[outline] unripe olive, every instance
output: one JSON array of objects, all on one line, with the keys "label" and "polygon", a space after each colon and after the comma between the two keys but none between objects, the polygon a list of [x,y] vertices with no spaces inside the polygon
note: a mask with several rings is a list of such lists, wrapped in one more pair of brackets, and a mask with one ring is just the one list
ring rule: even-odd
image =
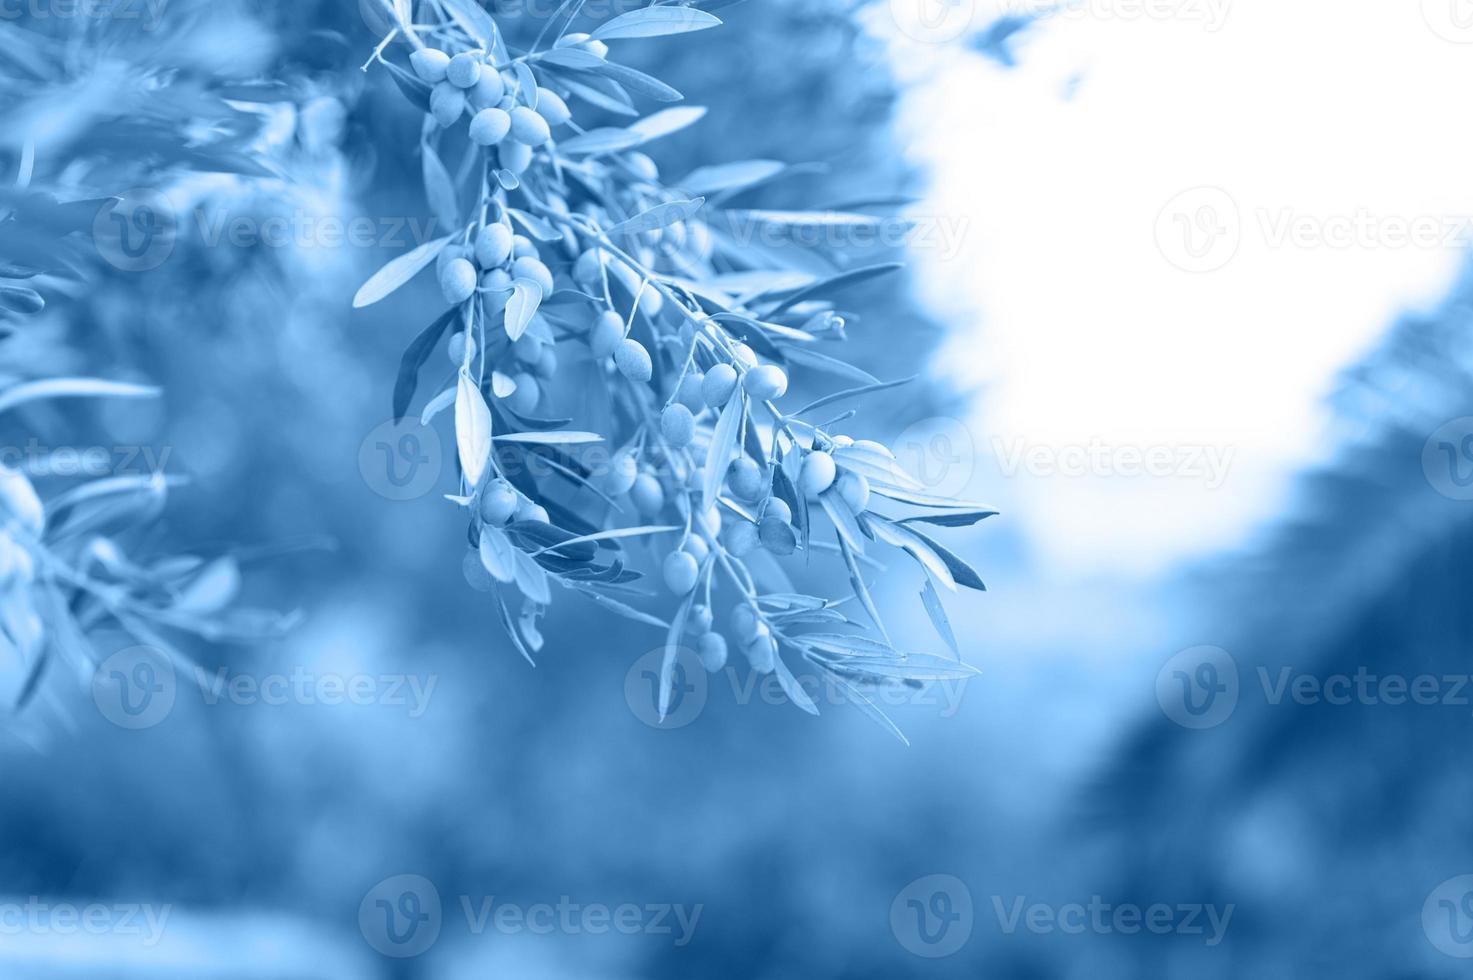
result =
[{"label": "unripe olive", "polygon": [[482,562],[479,553],[473,549],[466,552],[463,558],[462,567],[463,576],[471,588],[479,592],[492,592],[495,586],[494,581]]},{"label": "unripe olive", "polygon": [[707,405],[713,408],[722,408],[729,400],[738,380],[736,370],[730,364],[722,363],[716,365],[705,373],[702,385],[702,394]]},{"label": "unripe olive", "polygon": [[854,440],[850,437],[846,435],[837,435],[832,437],[832,442],[835,448],[847,448],[853,446]]},{"label": "unripe olive", "polygon": [[547,512],[544,508],[527,498],[519,497],[516,510],[513,516],[515,521],[536,521],[544,523],[549,523]]},{"label": "unripe olive", "polygon": [[706,406],[702,390],[702,384],[704,380],[704,373],[692,368],[681,379],[675,395],[676,401],[694,413],[703,410]]},{"label": "unripe olive", "polygon": [[617,369],[629,380],[636,383],[646,383],[651,379],[653,372],[652,360],[648,351],[638,341],[627,338],[619,343],[614,352],[614,358]]},{"label": "unripe olive", "polygon": [[501,144],[498,148],[499,159],[502,167],[514,174],[522,174],[528,169],[532,160],[532,148],[520,142],[510,141]]},{"label": "unripe olive", "polygon": [[764,513],[764,517],[776,519],[784,523],[792,523],[792,512],[790,507],[784,499],[773,495],[768,501]]},{"label": "unripe olive", "polygon": [[511,344],[511,350],[516,359],[525,364],[533,364],[540,355],[543,348],[543,342],[530,332],[524,334]]},{"label": "unripe olive", "polygon": [[470,258],[473,253],[467,246],[457,243],[453,243],[445,246],[436,258],[436,274],[438,278],[445,274],[445,267],[452,261],[458,258]]},{"label": "unripe olive", "polygon": [[446,70],[446,80],[451,84],[462,89],[468,89],[476,85],[482,73],[481,56],[476,52],[463,52],[451,58]]},{"label": "unripe olive", "polygon": [[514,259],[527,258],[540,258],[540,253],[538,247],[531,239],[524,235],[517,234],[513,236],[513,247],[512,254]]},{"label": "unripe olive", "polygon": [[703,667],[710,673],[717,673],[725,667],[728,656],[727,640],[718,633],[712,632],[707,632],[699,637],[697,644],[697,652]]},{"label": "unripe olive", "polygon": [[519,278],[525,278],[537,282],[541,288],[544,297],[551,295],[554,288],[554,281],[552,273],[540,259],[531,257],[522,257],[515,260],[513,264],[511,273],[514,279]]},{"label": "unripe olive", "polygon": [[770,673],[775,669],[776,655],[776,642],[764,625],[761,634],[743,649],[753,669],[762,675]]},{"label": "unripe olive", "polygon": [[536,378],[528,372],[520,372],[512,376],[517,388],[506,400],[507,407],[517,415],[528,416],[534,412],[540,399],[540,389]]},{"label": "unripe olive", "polygon": [[511,111],[512,137],[521,143],[534,147],[543,146],[551,137],[548,122],[534,110],[524,106],[518,106]]},{"label": "unripe olive", "polygon": [[869,481],[862,474],[846,471],[838,476],[836,483],[836,488],[847,505],[857,514],[866,511],[870,498],[870,488]]},{"label": "unripe olive", "polygon": [[510,254],[512,246],[512,232],[507,226],[498,222],[487,225],[478,232],[474,247],[474,253],[477,264],[484,270],[497,269],[504,265]]},{"label": "unripe olive", "polygon": [[608,468],[601,474],[600,481],[601,488],[609,497],[618,497],[630,492],[638,476],[638,465],[632,453],[625,451],[617,454],[610,460]]},{"label": "unripe olive", "polygon": [[472,119],[469,130],[470,139],[479,146],[490,146],[500,144],[507,136],[511,127],[511,119],[508,113],[498,108],[492,107],[479,110]]},{"label": "unripe olive", "polygon": [[535,375],[543,380],[550,380],[556,376],[558,365],[558,358],[554,347],[548,346],[542,350],[533,369]]},{"label": "unripe olive", "polygon": [[640,178],[647,181],[653,181],[659,178],[659,171],[657,166],[651,158],[642,152],[632,152],[626,155],[625,159],[631,170]]},{"label": "unripe olive", "polygon": [[[467,360],[475,358],[476,348],[476,342],[473,336],[468,339],[466,333],[461,330],[451,335],[448,346],[448,356],[452,364],[459,365],[464,364]],[[466,349],[469,344],[469,353]]]},{"label": "unripe olive", "polygon": [[451,60],[448,54],[438,49],[424,48],[412,53],[409,60],[412,68],[421,80],[432,85],[442,82],[446,79],[448,66]]},{"label": "unripe olive", "polygon": [[487,524],[499,527],[507,523],[517,511],[519,499],[515,491],[506,481],[498,479],[492,482],[482,490],[479,502],[480,518]]},{"label": "unripe olive", "polygon": [[612,356],[615,350],[624,338],[625,328],[624,322],[618,314],[611,311],[606,311],[599,316],[590,332],[589,342],[595,357],[601,359]]},{"label": "unripe olive", "polygon": [[804,459],[799,481],[801,491],[809,496],[817,495],[828,489],[834,482],[836,475],[836,468],[833,458],[827,452],[813,451]]},{"label": "unripe olive", "polygon": [[509,292],[513,285],[512,278],[506,270],[498,268],[486,272],[481,276],[480,287],[485,290],[501,293]]},{"label": "unripe olive", "polygon": [[748,371],[743,377],[744,388],[754,399],[765,400],[779,398],[786,393],[788,385],[788,376],[778,365],[762,365]]},{"label": "unripe olive", "polygon": [[574,279],[586,289],[592,290],[602,284],[602,269],[600,255],[596,249],[589,249],[582,253],[575,263],[573,271]]},{"label": "unripe olive", "polygon": [[749,643],[759,635],[759,629],[762,625],[755,609],[748,603],[743,602],[733,608],[730,618],[733,635],[744,644]]},{"label": "unripe olive", "polygon": [[742,366],[749,369],[756,368],[759,363],[758,357],[751,347],[744,343],[738,342],[733,345],[732,351],[735,358]]},{"label": "unripe olive", "polygon": [[464,91],[445,81],[436,85],[431,93],[431,113],[442,128],[451,126],[459,119],[466,109],[466,97]]},{"label": "unripe olive", "polygon": [[469,260],[462,258],[455,258],[445,265],[441,272],[440,283],[444,299],[453,305],[461,303],[474,294],[477,284],[476,270]]},{"label": "unripe olive", "polygon": [[705,539],[697,535],[690,535],[682,548],[692,555],[699,563],[704,562],[709,555],[710,549]]},{"label": "unripe olive", "polygon": [[726,666],[726,638],[718,632],[704,632],[699,640],[695,641],[695,652],[701,659],[701,665],[710,673],[715,673]]},{"label": "unripe olive", "polygon": [[734,495],[744,501],[759,500],[765,489],[762,470],[750,457],[743,456],[731,462],[727,476],[728,482]]},{"label": "unripe olive", "polygon": [[664,508],[665,500],[664,490],[658,479],[651,474],[641,472],[630,491],[631,498],[638,512],[646,517],[654,517]]},{"label": "unripe olive", "polygon": [[730,554],[737,557],[742,557],[754,551],[761,544],[757,525],[745,520],[740,520],[727,529],[724,535],[725,546]]},{"label": "unripe olive", "polygon": [[852,444],[854,449],[859,450],[864,450],[876,453],[889,458],[894,459],[894,455],[889,448],[882,444],[871,440],[859,440]]},{"label": "unripe olive", "polygon": [[505,96],[505,87],[504,82],[499,72],[488,68],[481,71],[475,86],[469,90],[468,95],[469,102],[475,109],[480,110],[496,107]]},{"label": "unripe olive", "polygon": [[694,434],[695,423],[693,414],[686,406],[677,402],[669,405],[663,411],[661,417],[661,432],[666,442],[674,449],[681,449],[691,444]]},{"label": "unripe olive", "polygon": [[549,126],[554,127],[567,123],[571,118],[571,113],[563,99],[556,93],[540,86],[537,90],[537,105],[536,112],[543,117]]},{"label": "unripe olive", "polygon": [[691,609],[686,622],[686,626],[693,634],[700,636],[710,632],[715,621],[710,607],[703,604],[696,604]]},{"label": "unripe olive", "polygon": [[588,33],[575,32],[565,35],[556,42],[555,47],[576,47],[600,58],[606,57],[608,49],[606,44],[600,41],[592,39]]}]

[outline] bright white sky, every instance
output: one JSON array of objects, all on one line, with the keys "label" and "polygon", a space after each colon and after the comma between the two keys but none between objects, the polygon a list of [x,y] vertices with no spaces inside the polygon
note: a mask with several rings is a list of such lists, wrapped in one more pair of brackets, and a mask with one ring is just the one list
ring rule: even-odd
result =
[{"label": "bright white sky", "polygon": [[[985,387],[970,425],[979,454],[995,457],[1023,446],[1087,446],[1097,437],[1110,446],[1195,445],[1233,454],[1225,483],[1211,490],[1204,476],[1005,476],[985,461],[976,488],[1002,503],[1046,563],[1065,573],[1156,572],[1168,562],[1230,545],[1282,505],[1286,476],[1323,454],[1321,403],[1337,370],[1355,360],[1404,307],[1434,303],[1454,278],[1462,253],[1449,243],[1398,247],[1385,225],[1362,245],[1296,245],[1273,241],[1284,215],[1308,217],[1316,230],[1329,218],[1458,220],[1473,213],[1473,133],[1463,108],[1473,87],[1473,42],[1473,20],[1468,0],[1412,0],[1362,5],[1335,0],[1150,0],[1145,7],[1182,11],[1167,20],[1142,14],[1142,0],[1082,0],[1088,13],[1047,19],[1017,43],[1022,66],[1012,72],[952,44],[923,44],[896,32],[891,16],[905,21],[937,0],[897,0],[878,9],[902,71],[918,78],[902,112],[902,130],[918,163],[932,170],[932,196],[917,212],[968,223],[960,255],[922,249],[915,255],[930,302],[956,325],[951,347],[936,363],[965,387]],[[1183,272],[1167,256],[1187,262],[1181,220],[1200,228],[1230,227],[1234,207],[1241,221],[1203,260],[1214,272]],[[1163,208],[1181,192],[1204,185],[1227,192],[1186,197],[1162,217]],[[978,0],[972,23],[987,25],[996,0]],[[1451,15],[1467,5],[1467,31]]]}]

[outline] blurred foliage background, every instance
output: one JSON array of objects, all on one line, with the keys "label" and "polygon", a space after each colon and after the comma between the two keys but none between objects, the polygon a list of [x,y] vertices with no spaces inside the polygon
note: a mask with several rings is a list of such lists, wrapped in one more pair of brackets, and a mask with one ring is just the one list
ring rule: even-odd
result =
[{"label": "blurred foliage background", "polygon": [[[158,947],[9,935],[0,944],[0,975],[52,977],[764,977],[1302,975],[1294,964],[1357,975],[1454,976],[1444,959],[1404,959],[1418,923],[1387,907],[1413,907],[1466,842],[1454,831],[1471,795],[1455,755],[1465,717],[1445,728],[1360,729],[1338,714],[1250,718],[1194,743],[1130,698],[1106,727],[1095,710],[1141,677],[1073,670],[1037,653],[1070,641],[1110,651],[1168,648],[1216,616],[1276,663],[1413,662],[1435,671],[1465,659],[1466,516],[1429,499],[1419,473],[1398,484],[1389,464],[1420,452],[1427,420],[1467,411],[1469,300],[1461,293],[1434,315],[1403,324],[1344,387],[1345,459],[1304,481],[1300,518],[1263,546],[1154,593],[1067,605],[1008,602],[1029,574],[1003,529],[981,529],[966,545],[996,592],[953,614],[967,657],[984,669],[958,703],[900,708],[909,750],[851,709],[828,705],[816,721],[783,704],[746,703],[715,681],[704,713],[678,732],[649,728],[624,699],[626,672],[661,637],[579,603],[559,605],[537,670],[518,658],[454,561],[465,530],[435,494],[393,502],[360,472],[360,452],[388,411],[397,357],[435,305],[425,281],[366,311],[349,310],[353,289],[401,247],[238,246],[210,232],[232,218],[423,219],[414,116],[383,73],[358,71],[376,41],[358,3],[172,0],[154,30],[122,20],[0,22],[6,97],[0,127],[6,179],[34,149],[35,182],[70,200],[163,189],[181,217],[177,247],[159,268],[131,274],[94,262],[83,277],[58,283],[48,310],[0,344],[0,370],[13,377],[70,372],[149,380],[165,388],[163,405],[67,406],[30,413],[9,433],[168,450],[169,470],[189,475],[149,542],[163,550],[241,549],[252,604],[306,612],[295,632],[266,644],[190,648],[208,674],[407,674],[435,687],[423,715],[399,705],[213,705],[186,684],[164,723],[137,733],[112,726],[73,675],[50,677],[45,697],[4,726],[0,895],[172,904],[170,927]],[[738,157],[822,164],[806,177],[761,192],[754,205],[807,208],[921,193],[891,123],[897,88],[883,49],[844,0],[795,0],[721,8],[727,27],[635,55],[711,114],[651,153],[667,175]],[[997,936],[987,895],[1079,900],[1096,890],[1145,901],[1234,901],[1243,906],[1225,956],[1178,937],[1126,944],[1120,937]],[[455,898],[703,905],[694,941],[678,948],[668,936],[470,935]],[[937,871],[972,881],[978,925],[965,951],[942,961],[913,957],[891,933],[891,901],[910,881]],[[440,942],[412,961],[380,958],[359,935],[358,904],[377,882],[403,872],[429,877],[448,904]],[[867,316],[850,333],[857,363],[888,378],[924,371],[942,332],[897,279],[854,300]],[[962,395],[929,384],[865,409],[854,426],[888,439],[917,419],[960,410]],[[1372,903],[1348,900],[1395,873],[1411,884]],[[909,594],[889,597],[899,629],[923,630]],[[183,152],[231,125],[230,157]],[[515,39],[542,25],[509,9],[501,22]],[[1408,405],[1409,383],[1430,403]]]}]

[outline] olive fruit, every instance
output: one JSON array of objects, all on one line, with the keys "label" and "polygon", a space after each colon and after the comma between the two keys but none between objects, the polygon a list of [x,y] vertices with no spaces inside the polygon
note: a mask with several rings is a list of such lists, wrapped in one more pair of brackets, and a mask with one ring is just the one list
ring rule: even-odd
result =
[{"label": "olive fruit", "polygon": [[414,52],[410,57],[410,65],[421,80],[431,85],[438,84],[446,79],[448,66],[451,60],[448,54],[438,49],[424,48]]},{"label": "olive fruit", "polygon": [[614,358],[616,366],[622,375],[632,382],[645,383],[651,379],[653,372],[652,360],[648,351],[638,341],[626,338],[614,349]]},{"label": "olive fruit", "polygon": [[727,403],[737,383],[737,373],[731,365],[723,363],[715,366],[706,372],[702,384],[702,393],[707,405],[713,408],[721,408]]},{"label": "olive fruit", "polygon": [[812,451],[804,459],[799,481],[801,491],[808,495],[817,495],[828,489],[834,482],[836,475],[836,466],[832,456],[822,451]]},{"label": "olive fruit", "polygon": [[479,510],[482,521],[493,526],[502,526],[517,512],[519,499],[514,489],[505,480],[495,480],[482,490],[479,502]]},{"label": "olive fruit", "polygon": [[664,581],[668,589],[676,595],[686,595],[695,587],[699,574],[699,567],[694,558],[684,551],[676,551],[667,556],[663,563],[662,572]]},{"label": "olive fruit", "polygon": [[699,637],[697,644],[697,652],[703,667],[710,673],[715,673],[723,669],[726,664],[728,653],[726,641],[719,633],[707,632]]},{"label": "olive fruit", "polygon": [[661,414],[661,432],[667,443],[674,449],[683,449],[693,441],[695,424],[692,412],[684,405],[677,402],[666,407]]},{"label": "olive fruit", "polygon": [[511,119],[508,113],[498,108],[492,107],[482,109],[472,118],[469,130],[470,140],[481,146],[490,146],[499,144],[507,137],[511,127]]},{"label": "olive fruit", "polygon": [[753,399],[766,400],[778,398],[787,392],[788,378],[783,369],[775,365],[762,365],[746,372],[743,378],[743,386]]},{"label": "olive fruit", "polygon": [[477,284],[477,276],[474,266],[466,258],[455,258],[444,266],[440,274],[440,284],[445,300],[452,304],[460,304],[474,294]]}]

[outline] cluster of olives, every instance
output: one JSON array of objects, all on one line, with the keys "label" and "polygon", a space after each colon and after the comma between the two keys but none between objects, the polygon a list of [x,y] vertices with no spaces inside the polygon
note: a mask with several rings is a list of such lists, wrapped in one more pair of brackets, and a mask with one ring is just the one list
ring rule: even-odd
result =
[{"label": "cluster of olives", "polygon": [[[753,406],[784,397],[790,378],[779,364],[763,363],[751,347],[714,329],[701,342],[689,317],[680,330],[681,343],[698,348],[649,421],[673,467],[642,461],[656,452],[647,441],[619,451],[593,475],[594,485],[612,500],[628,499],[643,518],[654,519],[675,502],[687,505],[699,497],[704,481],[700,435],[741,391]],[[651,384],[656,366],[650,349],[630,334],[638,313],[658,329],[669,296],[646,278],[654,269],[694,275],[710,253],[709,229],[693,219],[634,234],[627,253],[603,245],[569,246],[570,278],[580,291],[610,304],[595,314],[583,338],[596,361],[635,387]],[[521,176],[534,156],[572,116],[562,98],[546,87],[527,91],[520,76],[479,50],[454,55],[424,47],[410,57],[415,73],[432,87],[430,112],[441,127],[453,126],[469,113],[469,140],[492,150],[501,168]],[[723,473],[726,494],[741,506],[726,522],[717,506],[697,515],[677,549],[663,558],[661,575],[668,592],[686,599],[701,587],[714,548],[737,560],[762,547],[775,555],[793,554],[799,542],[789,503],[773,492],[773,475],[764,463],[741,451]],[[489,319],[504,312],[519,279],[536,283],[545,298],[554,292],[554,273],[530,238],[516,233],[506,209],[493,202],[491,219],[470,240],[451,244],[439,255],[439,281],[446,301],[457,306],[478,296]],[[705,669],[718,672],[727,664],[729,635],[760,674],[776,668],[777,638],[750,596],[733,608],[725,632],[716,632],[707,578],[705,601],[690,606],[685,622]],[[799,493],[809,499],[834,493],[856,514],[867,510],[871,487],[862,475],[840,468],[832,452],[853,445],[890,455],[882,445],[820,435],[792,474]],[[536,408],[542,386],[558,369],[554,344],[527,331],[508,344],[514,367],[500,369],[516,386],[509,395],[499,383],[498,394],[513,413],[526,416]],[[644,153],[630,151],[606,156],[593,165],[608,171],[617,201],[609,206],[630,215],[673,199],[658,183],[659,169]],[[547,511],[502,479],[494,479],[479,491],[474,506],[483,525],[500,528],[514,521],[548,521]],[[545,202],[567,245],[579,239],[568,203],[554,193]],[[449,356],[455,364],[469,364],[476,353],[474,338],[458,332],[451,337]],[[569,35],[557,43],[603,57],[605,46],[585,35]],[[591,202],[578,208],[582,217],[597,223],[606,216]],[[473,552],[467,556],[467,577],[485,579]],[[810,325],[819,333],[843,330],[830,313],[824,323]],[[652,394],[645,389],[638,402],[650,411]]]},{"label": "cluster of olives", "polygon": [[563,99],[550,89],[539,87],[530,92],[522,92],[515,74],[498,69],[491,55],[482,51],[467,51],[451,56],[439,49],[422,48],[412,53],[410,63],[419,78],[431,86],[430,113],[442,128],[450,128],[470,113],[468,136],[477,145],[496,148],[500,167],[519,176],[531,165],[533,150],[546,144],[552,137],[552,129],[570,122],[571,113]]}]

